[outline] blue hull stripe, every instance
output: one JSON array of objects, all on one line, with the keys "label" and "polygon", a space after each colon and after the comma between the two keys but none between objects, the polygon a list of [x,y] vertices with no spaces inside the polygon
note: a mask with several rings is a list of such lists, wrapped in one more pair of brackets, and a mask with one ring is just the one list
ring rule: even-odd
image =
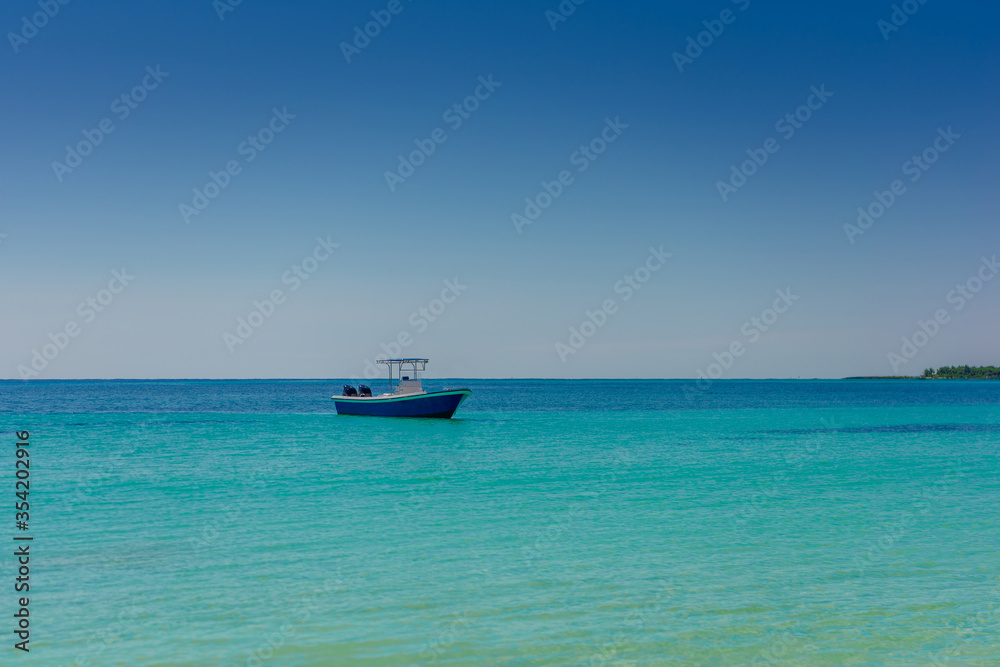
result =
[{"label": "blue hull stripe", "polygon": [[345,415],[355,415],[397,417],[425,417],[450,418],[464,399],[471,395],[471,391],[466,389],[435,392],[413,396],[405,396],[376,399],[351,400],[340,397],[333,397],[338,414]]}]

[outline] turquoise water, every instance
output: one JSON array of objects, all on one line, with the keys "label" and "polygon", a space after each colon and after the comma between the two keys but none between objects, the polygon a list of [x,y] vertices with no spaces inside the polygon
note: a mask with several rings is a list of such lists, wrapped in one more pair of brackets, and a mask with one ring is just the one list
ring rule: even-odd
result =
[{"label": "turquoise water", "polygon": [[[451,421],[336,417],[328,398],[343,382],[324,382],[0,382],[0,415],[5,433],[4,470],[13,471],[13,430],[32,430],[32,507],[31,654],[3,650],[3,664],[46,665],[698,665],[1000,665],[1000,382],[717,382],[703,392],[684,382],[448,381],[476,392]],[[0,609],[8,620],[14,611],[13,558],[3,559]]]}]

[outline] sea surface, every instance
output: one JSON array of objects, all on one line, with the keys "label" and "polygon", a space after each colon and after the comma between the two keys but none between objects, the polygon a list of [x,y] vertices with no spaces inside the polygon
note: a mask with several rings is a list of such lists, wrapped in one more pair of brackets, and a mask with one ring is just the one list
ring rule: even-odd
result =
[{"label": "sea surface", "polygon": [[[700,386],[685,381],[425,381],[425,387],[468,386],[475,392],[452,420],[401,420],[336,416],[330,398],[345,382],[331,381],[72,381],[0,382],[1,494],[14,496],[14,431],[30,430],[31,653],[14,651],[13,546],[0,559],[0,664],[9,665],[322,665],[379,667],[423,665],[1000,665],[1000,381],[720,381]],[[0,502],[0,539],[14,545],[14,498]]]}]

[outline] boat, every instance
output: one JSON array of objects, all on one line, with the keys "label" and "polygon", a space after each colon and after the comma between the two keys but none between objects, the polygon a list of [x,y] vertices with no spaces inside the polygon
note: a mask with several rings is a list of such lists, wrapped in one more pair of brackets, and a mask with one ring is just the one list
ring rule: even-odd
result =
[{"label": "boat", "polygon": [[[357,390],[351,385],[345,385],[343,395],[333,397],[338,415],[353,415],[399,417],[451,418],[462,402],[473,394],[468,388],[454,388],[428,392],[423,390],[419,373],[424,372],[429,359],[406,358],[402,359],[380,359],[376,361],[389,367],[389,393],[374,395],[367,386],[361,384]],[[398,378],[394,387],[394,378]]]}]

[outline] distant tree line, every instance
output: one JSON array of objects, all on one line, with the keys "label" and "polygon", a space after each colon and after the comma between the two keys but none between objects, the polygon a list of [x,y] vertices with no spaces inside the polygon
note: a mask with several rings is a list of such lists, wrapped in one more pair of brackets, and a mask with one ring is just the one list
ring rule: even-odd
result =
[{"label": "distant tree line", "polygon": [[1000,367],[992,366],[971,367],[966,365],[964,366],[945,366],[937,369],[929,368],[924,371],[923,377],[931,379],[1000,379]]}]

